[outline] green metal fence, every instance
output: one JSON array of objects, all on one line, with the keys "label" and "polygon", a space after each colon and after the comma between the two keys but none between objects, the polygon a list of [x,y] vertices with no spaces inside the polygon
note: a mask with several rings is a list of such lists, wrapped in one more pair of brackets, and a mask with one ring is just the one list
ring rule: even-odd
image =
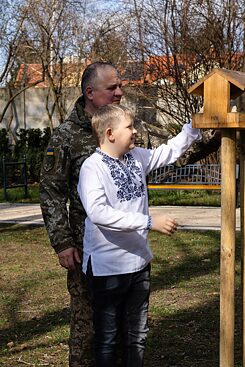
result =
[{"label": "green metal fence", "polygon": [[2,160],[2,184],[4,192],[4,200],[8,200],[8,195],[7,190],[12,189],[10,188],[23,187],[24,189],[25,195],[27,198],[28,194],[27,169],[26,159],[24,158],[20,161],[6,161],[4,157]]}]

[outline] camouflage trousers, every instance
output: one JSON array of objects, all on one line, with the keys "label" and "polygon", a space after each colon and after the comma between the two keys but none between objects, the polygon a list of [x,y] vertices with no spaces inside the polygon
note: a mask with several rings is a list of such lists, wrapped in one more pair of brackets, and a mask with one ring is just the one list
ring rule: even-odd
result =
[{"label": "camouflage trousers", "polygon": [[69,367],[93,367],[94,365],[92,355],[93,354],[92,349],[93,329],[92,320],[92,310],[90,304],[85,275],[81,272],[81,266],[80,263],[75,272],[68,272],[67,281],[67,285],[71,300],[70,308],[71,312],[69,347]]}]

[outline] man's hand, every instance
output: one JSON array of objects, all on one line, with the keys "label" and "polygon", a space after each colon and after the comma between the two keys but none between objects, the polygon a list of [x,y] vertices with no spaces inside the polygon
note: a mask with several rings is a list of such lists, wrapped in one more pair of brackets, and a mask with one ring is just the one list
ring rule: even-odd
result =
[{"label": "man's hand", "polygon": [[177,223],[174,219],[164,216],[166,215],[160,214],[153,214],[152,217],[152,230],[153,230],[166,234],[166,235],[171,236],[177,229]]},{"label": "man's hand", "polygon": [[77,248],[73,247],[72,247],[58,253],[58,255],[59,261],[61,266],[65,268],[69,271],[74,271],[76,268],[76,263],[81,263],[81,259]]}]

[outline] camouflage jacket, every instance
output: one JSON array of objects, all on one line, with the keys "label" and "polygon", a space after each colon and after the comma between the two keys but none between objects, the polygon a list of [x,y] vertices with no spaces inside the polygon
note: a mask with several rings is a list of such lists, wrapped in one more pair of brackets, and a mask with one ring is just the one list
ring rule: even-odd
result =
[{"label": "camouflage jacket", "polygon": [[221,139],[220,135],[217,130],[216,132],[213,130],[210,129],[206,130],[202,130],[202,140],[199,142],[195,142],[185,153],[185,154],[176,161],[175,165],[179,167],[184,166],[188,164],[193,164],[205,158],[211,154],[218,151],[221,145]]},{"label": "camouflage jacket", "polygon": [[[86,114],[83,107],[81,98],[79,98],[76,103],[70,115],[66,121],[58,126],[51,138],[46,152],[40,177],[40,204],[46,228],[48,232],[51,243],[57,253],[74,246],[82,250],[82,239],[84,222],[86,215],[77,192],[77,186],[80,169],[83,162],[96,148],[96,144],[95,139],[92,134],[91,123],[91,117]],[[158,128],[139,119],[135,119],[135,126],[137,130],[136,145],[147,148],[154,148],[168,140],[168,133],[162,129]],[[201,154],[205,156],[210,152],[207,148],[209,144],[203,145],[201,142],[195,149],[191,149],[182,160],[186,164]]]},{"label": "camouflage jacket", "polygon": [[[85,215],[84,211],[77,193],[77,185],[81,164],[95,149],[96,145],[91,128],[90,117],[85,114],[80,100],[78,100],[75,105],[68,119],[56,128],[50,140],[41,170],[40,181],[40,204],[46,228],[48,232],[51,243],[57,253],[73,246],[79,247],[81,242],[81,230]],[[66,206],[69,201],[69,207]]]}]

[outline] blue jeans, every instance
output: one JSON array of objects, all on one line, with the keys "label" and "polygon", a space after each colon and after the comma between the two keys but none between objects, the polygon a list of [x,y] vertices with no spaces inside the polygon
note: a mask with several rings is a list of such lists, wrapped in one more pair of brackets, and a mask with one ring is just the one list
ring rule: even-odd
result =
[{"label": "blue jeans", "polygon": [[93,311],[95,362],[95,367],[115,367],[117,364],[117,356],[116,354],[120,340],[122,340],[123,348],[123,356],[122,367],[142,367],[143,363],[145,346],[148,329],[147,319],[150,289],[150,263],[143,270],[133,273],[111,276],[93,276],[91,261],[88,264],[87,275],[88,287],[90,292]]}]

